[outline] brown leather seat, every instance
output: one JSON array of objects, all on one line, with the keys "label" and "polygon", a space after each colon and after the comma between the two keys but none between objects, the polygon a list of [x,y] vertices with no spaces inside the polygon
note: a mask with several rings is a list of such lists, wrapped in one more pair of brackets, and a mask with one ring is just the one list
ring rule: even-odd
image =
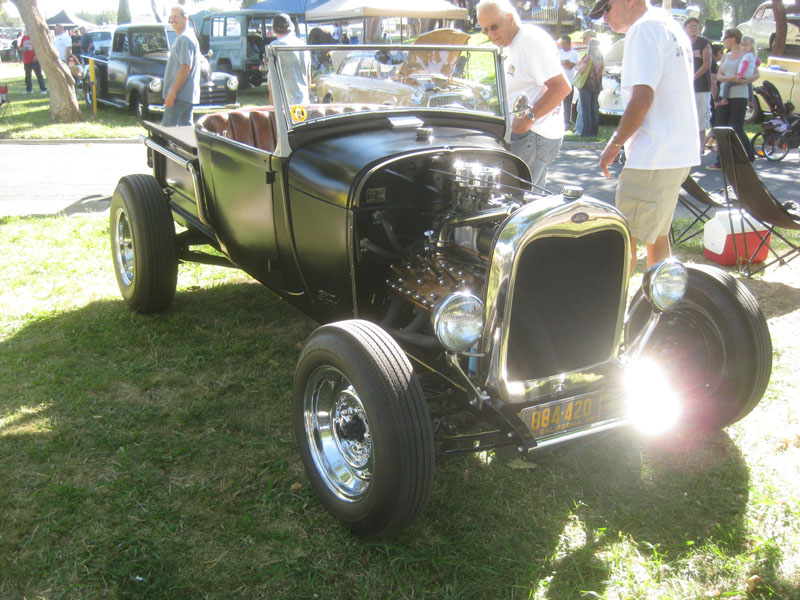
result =
[{"label": "brown leather seat", "polygon": [[274,111],[267,111],[254,110],[250,112],[250,119],[255,147],[268,152],[274,152],[276,145],[276,133],[273,125]]},{"label": "brown leather seat", "polygon": [[249,112],[241,111],[233,111],[228,113],[230,126],[233,132],[232,139],[243,144],[251,146],[255,146],[255,142],[253,136],[253,131],[251,125]]},{"label": "brown leather seat", "polygon": [[206,131],[229,137],[228,132],[230,130],[228,113],[216,113],[207,115],[203,118],[200,124]]}]

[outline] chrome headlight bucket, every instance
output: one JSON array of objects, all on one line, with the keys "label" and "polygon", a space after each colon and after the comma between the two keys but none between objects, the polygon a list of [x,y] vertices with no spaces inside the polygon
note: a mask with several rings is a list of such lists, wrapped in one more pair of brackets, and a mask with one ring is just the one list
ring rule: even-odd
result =
[{"label": "chrome headlight bucket", "polygon": [[415,89],[412,94],[411,100],[413,104],[418,105],[422,103],[425,97],[425,92],[421,89]]},{"label": "chrome headlight bucket", "polygon": [[653,307],[660,311],[670,310],[684,297],[688,284],[688,273],[683,264],[674,259],[668,259],[655,264],[649,268],[643,277],[642,286],[643,292]]},{"label": "chrome headlight bucket", "polygon": [[230,91],[234,91],[238,90],[239,86],[239,81],[237,77],[235,76],[231,76],[226,83],[226,88]]},{"label": "chrome headlight bucket", "polygon": [[148,87],[149,90],[154,93],[159,93],[162,89],[162,79],[154,79],[149,82]]},{"label": "chrome headlight bucket", "polygon": [[435,334],[440,343],[448,350],[452,352],[463,352],[471,348],[480,337],[485,321],[485,307],[483,302],[476,296],[468,292],[457,292],[447,296],[438,302],[434,308],[432,316]]}]

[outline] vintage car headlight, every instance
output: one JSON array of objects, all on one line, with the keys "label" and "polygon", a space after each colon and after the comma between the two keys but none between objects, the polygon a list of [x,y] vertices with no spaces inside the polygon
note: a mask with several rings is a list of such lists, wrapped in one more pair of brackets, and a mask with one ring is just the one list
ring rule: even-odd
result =
[{"label": "vintage car headlight", "polygon": [[411,99],[412,103],[419,105],[423,102],[425,96],[424,91],[420,89],[416,89],[412,94]]},{"label": "vintage car headlight", "polygon": [[480,93],[480,95],[484,101],[489,101],[492,97],[492,89],[488,87],[483,87]]},{"label": "vintage car headlight", "polygon": [[682,263],[673,259],[669,259],[660,262],[649,268],[643,277],[642,288],[644,293],[654,307],[661,311],[669,310],[675,306],[684,296],[688,283],[688,272]]},{"label": "vintage car headlight", "polygon": [[152,92],[157,93],[161,92],[162,88],[162,79],[152,79],[148,85],[148,89]]},{"label": "vintage car headlight", "polygon": [[239,85],[239,81],[237,77],[235,76],[231,76],[226,83],[226,88],[230,91],[234,91],[238,90]]},{"label": "vintage car headlight", "polygon": [[476,296],[468,292],[457,292],[447,296],[438,302],[433,311],[433,321],[436,337],[445,348],[453,352],[463,352],[473,346],[480,336],[484,325],[485,309],[483,302]]}]

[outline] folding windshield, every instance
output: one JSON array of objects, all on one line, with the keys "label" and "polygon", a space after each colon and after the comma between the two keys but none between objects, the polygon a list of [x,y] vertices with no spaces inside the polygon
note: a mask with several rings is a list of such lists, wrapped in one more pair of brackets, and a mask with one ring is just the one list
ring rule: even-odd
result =
[{"label": "folding windshield", "polygon": [[273,45],[281,102],[273,96],[273,103],[287,108],[291,127],[318,119],[335,117],[345,113],[371,112],[380,109],[426,109],[503,116],[497,78],[499,59],[492,47],[436,46],[409,45],[399,46],[314,46],[289,48]]}]

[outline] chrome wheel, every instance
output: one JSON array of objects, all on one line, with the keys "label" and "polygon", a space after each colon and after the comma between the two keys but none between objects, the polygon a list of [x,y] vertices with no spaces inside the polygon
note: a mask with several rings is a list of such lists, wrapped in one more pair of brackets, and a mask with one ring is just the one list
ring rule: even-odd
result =
[{"label": "chrome wheel", "polygon": [[340,499],[347,502],[358,501],[367,491],[371,481],[373,450],[372,437],[365,410],[357,391],[349,380],[338,370],[330,366],[324,366],[315,370],[307,382],[304,400],[304,420],[308,446],[317,469],[327,487]]},{"label": "chrome wheel", "polygon": [[134,279],[135,273],[135,258],[133,238],[130,225],[127,214],[122,208],[117,212],[113,232],[113,247],[114,257],[117,268],[117,273],[126,285],[131,285]]}]

